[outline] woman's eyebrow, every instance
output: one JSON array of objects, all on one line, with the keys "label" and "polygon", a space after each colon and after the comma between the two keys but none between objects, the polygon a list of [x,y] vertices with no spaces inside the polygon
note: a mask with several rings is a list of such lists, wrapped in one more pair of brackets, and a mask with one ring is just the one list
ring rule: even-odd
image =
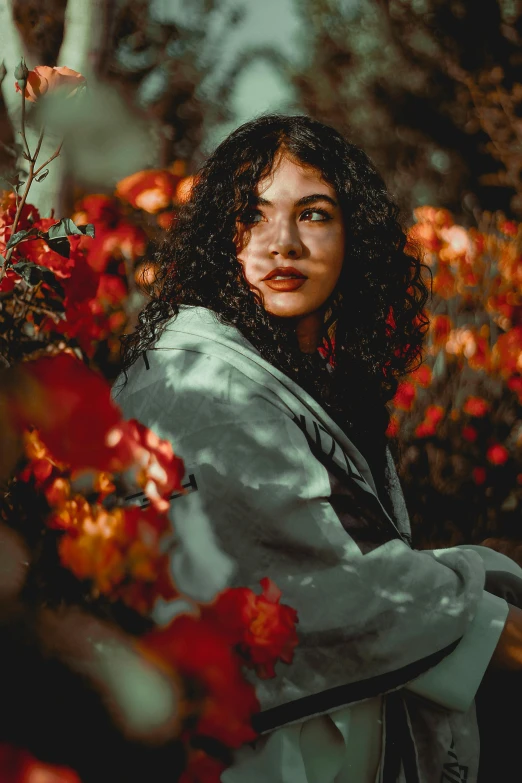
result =
[{"label": "woman's eyebrow", "polygon": [[[325,194],[312,194],[301,198],[293,204],[296,207],[305,206],[318,201],[325,201],[331,204],[333,207],[337,207],[338,203],[331,197]],[[255,202],[259,205],[270,206],[274,206],[272,202],[262,197],[256,197]]]}]

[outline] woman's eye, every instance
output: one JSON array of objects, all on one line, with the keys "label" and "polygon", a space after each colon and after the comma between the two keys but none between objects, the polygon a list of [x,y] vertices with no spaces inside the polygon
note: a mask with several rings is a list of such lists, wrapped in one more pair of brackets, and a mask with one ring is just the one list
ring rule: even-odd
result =
[{"label": "woman's eye", "polygon": [[312,210],[307,210],[301,214],[301,218],[310,219],[311,222],[320,222],[332,219],[331,218],[331,215],[327,212],[323,210],[317,209]]},{"label": "woman's eye", "polygon": [[261,213],[255,210],[252,210],[244,213],[240,217],[240,221],[242,224],[249,225],[260,222],[262,218]]}]

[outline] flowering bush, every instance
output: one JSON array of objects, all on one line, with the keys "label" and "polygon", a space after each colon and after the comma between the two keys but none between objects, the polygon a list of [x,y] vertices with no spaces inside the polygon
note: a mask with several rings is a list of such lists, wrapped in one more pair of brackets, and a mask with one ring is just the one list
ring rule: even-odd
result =
[{"label": "flowering bush", "polygon": [[[99,369],[112,369],[107,360],[117,350],[119,334],[126,328],[143,296],[135,286],[148,269],[143,260],[158,235],[174,222],[176,205],[189,197],[192,182],[180,169],[140,171],[119,182],[114,195],[92,194],[81,199],[72,218],[42,218],[28,200],[30,186],[52,159],[37,168],[38,149],[26,149],[31,169],[22,196],[17,182],[11,192],[0,192],[0,319],[3,325],[0,354],[5,369],[0,384],[0,428],[8,456],[0,461],[5,492],[0,507],[0,519],[23,534],[31,548],[31,570],[45,575],[33,600],[45,604],[75,602],[80,594],[91,608],[99,600],[127,607],[134,615],[147,617],[158,599],[173,600],[180,596],[171,578],[166,538],[173,530],[168,514],[170,498],[183,493],[184,461],[173,452],[172,445],[135,420],[126,421],[110,397],[110,385]],[[170,624],[141,636],[139,650],[171,676],[179,694],[179,737],[186,746],[187,763],[180,779],[183,783],[218,781],[232,749],[256,737],[250,718],[260,708],[253,686],[242,676],[242,666],[253,667],[260,678],[274,677],[276,661],[291,662],[296,644],[297,611],[280,603],[280,590],[267,577],[261,581],[262,595],[242,587],[223,591],[209,603],[176,617]],[[48,92],[62,90],[67,99],[86,83],[81,75],[67,68],[38,67],[30,73],[22,62],[15,73],[21,100],[41,101]],[[31,780],[77,781],[75,772],[46,766],[27,753],[0,744],[0,775],[8,783],[27,783]],[[214,740],[214,752],[203,749],[202,738]],[[60,589],[60,574],[68,574],[65,591]],[[68,592],[73,580],[79,585],[74,598]],[[140,505],[128,505],[132,497],[146,498]],[[54,585],[52,591],[40,593],[42,585]],[[11,772],[1,772],[8,763]]]},{"label": "flowering bush", "polygon": [[391,407],[392,414],[388,434],[399,449],[402,479],[418,545],[451,545],[464,542],[477,543],[491,534],[518,537],[522,499],[522,257],[520,249],[521,227],[499,215],[484,215],[478,229],[456,225],[449,211],[428,206],[415,209],[416,222],[409,232],[409,240],[423,246],[426,263],[433,275],[433,295],[429,311],[430,323],[424,364],[400,383]]}]

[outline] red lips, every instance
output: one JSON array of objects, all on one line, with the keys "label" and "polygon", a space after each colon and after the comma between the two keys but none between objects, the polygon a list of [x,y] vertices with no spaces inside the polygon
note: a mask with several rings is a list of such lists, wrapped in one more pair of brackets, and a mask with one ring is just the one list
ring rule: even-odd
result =
[{"label": "red lips", "polygon": [[270,271],[266,277],[262,279],[265,280],[270,279],[276,276],[283,275],[294,275],[300,278],[306,279],[306,276],[293,267],[287,266],[289,267],[278,267]]}]

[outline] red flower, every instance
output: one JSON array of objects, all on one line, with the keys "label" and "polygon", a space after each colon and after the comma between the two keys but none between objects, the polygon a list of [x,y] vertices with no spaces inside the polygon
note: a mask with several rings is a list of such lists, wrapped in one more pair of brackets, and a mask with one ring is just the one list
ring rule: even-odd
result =
[{"label": "red flower", "polygon": [[122,278],[117,275],[102,274],[99,279],[96,295],[97,299],[113,305],[117,305],[125,299],[128,293],[127,283]]},{"label": "red flower", "polygon": [[477,430],[473,427],[468,425],[462,428],[462,437],[466,440],[470,442],[475,442],[478,436]]},{"label": "red flower", "polygon": [[444,416],[444,407],[437,405],[431,405],[426,408],[425,414],[425,420],[434,424],[437,425]]},{"label": "red flower", "polygon": [[499,224],[499,228],[500,232],[508,236],[514,237],[517,236],[518,231],[518,227],[515,222],[511,221],[504,220]]},{"label": "red flower", "polygon": [[416,427],[415,432],[415,437],[427,437],[431,436],[435,434],[436,425],[432,422],[428,421],[424,421]]},{"label": "red flower", "polygon": [[180,178],[166,170],[149,169],[137,172],[118,182],[116,189],[116,195],[136,208],[152,214],[159,212],[171,205]]},{"label": "red flower", "polygon": [[87,237],[83,238],[87,253],[87,260],[90,266],[97,272],[104,272],[110,261],[114,259],[127,259],[132,263],[144,254],[148,243],[148,239],[144,231],[140,227],[122,221],[117,227],[111,228],[101,225],[95,225],[96,233],[94,238]]},{"label": "red flower", "polygon": [[509,458],[509,453],[507,449],[503,446],[499,444],[494,444],[488,449],[486,453],[486,457],[492,464],[499,465],[504,464]]},{"label": "red flower", "polygon": [[480,466],[472,468],[472,474],[475,484],[480,485],[484,484],[487,476],[487,472],[485,468]]},{"label": "red flower", "polygon": [[76,206],[76,211],[72,218],[76,224],[87,223],[100,223],[113,228],[118,224],[123,215],[121,204],[116,198],[103,194],[91,194],[84,197]]},{"label": "red flower", "polygon": [[414,384],[406,381],[399,384],[397,391],[393,399],[393,405],[399,409],[409,411],[412,407],[416,394],[416,388]]},{"label": "red flower", "polygon": [[15,286],[21,279],[20,275],[13,270],[9,268],[0,283],[0,292],[7,293],[13,290]]},{"label": "red flower", "polygon": [[489,412],[490,406],[488,402],[482,398],[473,396],[469,396],[464,404],[463,409],[464,412],[476,418],[484,417]]},{"label": "red flower", "polygon": [[51,765],[38,760],[26,750],[3,742],[0,746],[0,783],[81,783],[80,779],[76,772],[66,767]]},{"label": "red flower", "polygon": [[410,380],[418,385],[423,388],[428,388],[431,383],[432,377],[432,372],[429,366],[423,363],[419,368],[410,374]]},{"label": "red flower", "polygon": [[38,429],[42,441],[49,449],[54,458],[75,468],[93,467],[102,470],[111,471],[121,463],[130,461],[128,452],[121,455],[124,459],[117,459],[121,456],[106,443],[107,433],[121,422],[121,413],[110,397],[110,386],[101,376],[89,369],[80,361],[67,354],[63,353],[55,356],[24,363],[22,367],[27,377],[39,385],[38,399],[40,403],[38,411],[23,409],[18,411],[24,427],[33,425]]},{"label": "red flower", "polygon": [[200,749],[195,749],[189,746],[187,749],[187,756],[186,765],[179,778],[177,783],[220,783],[221,779],[221,775],[226,768],[226,765],[218,759],[212,757]]},{"label": "red flower", "polygon": [[182,614],[175,617],[168,626],[150,633],[141,639],[140,645],[144,652],[148,651],[168,665],[182,678],[192,680],[196,686],[195,690],[199,695],[196,703],[197,721],[192,733],[208,735],[217,739],[230,747],[236,748],[257,738],[257,734],[251,726],[251,717],[261,709],[253,686],[244,679],[241,669],[241,659],[230,647],[229,639],[212,624],[190,614]]},{"label": "red flower", "polygon": [[515,392],[518,396],[520,402],[522,402],[522,376],[516,375],[508,379],[507,384],[508,388]]},{"label": "red flower", "polygon": [[430,327],[433,333],[434,345],[441,345],[445,344],[447,340],[452,327],[451,319],[445,315],[438,315],[433,318],[430,323]]},{"label": "red flower", "polygon": [[[19,246],[18,253],[21,256],[36,264],[47,267],[59,278],[69,278],[75,265],[76,259],[76,253],[71,252],[70,257],[67,258],[52,250],[44,239],[37,238],[28,240]],[[54,218],[40,218],[33,223],[42,232],[48,231],[51,226],[56,224],[60,221]],[[76,250],[77,244],[74,237],[67,237],[72,250]]]},{"label": "red flower", "polygon": [[168,441],[160,439],[155,433],[133,418],[117,427],[109,434],[109,438],[114,440],[119,437],[126,441],[126,446],[132,454],[134,463],[136,467],[136,479],[138,486],[142,487],[153,505],[158,511],[163,512],[168,511],[169,503],[166,499],[174,492],[184,492],[181,483],[185,470],[183,460],[174,455],[172,444]]},{"label": "red flower", "polygon": [[399,429],[399,421],[396,415],[391,415],[388,426],[386,432],[386,436],[390,438],[398,437]]},{"label": "red flower", "polygon": [[299,643],[294,624],[298,622],[296,610],[284,604],[278,604],[282,593],[271,580],[265,577],[260,583],[264,592],[259,596],[247,588],[231,588],[221,593],[211,605],[202,608],[202,617],[215,624],[228,638],[231,645],[238,645],[238,651],[246,660],[247,665],[252,666],[261,679],[276,677],[274,666],[278,658],[286,663],[292,663],[294,647]]}]

